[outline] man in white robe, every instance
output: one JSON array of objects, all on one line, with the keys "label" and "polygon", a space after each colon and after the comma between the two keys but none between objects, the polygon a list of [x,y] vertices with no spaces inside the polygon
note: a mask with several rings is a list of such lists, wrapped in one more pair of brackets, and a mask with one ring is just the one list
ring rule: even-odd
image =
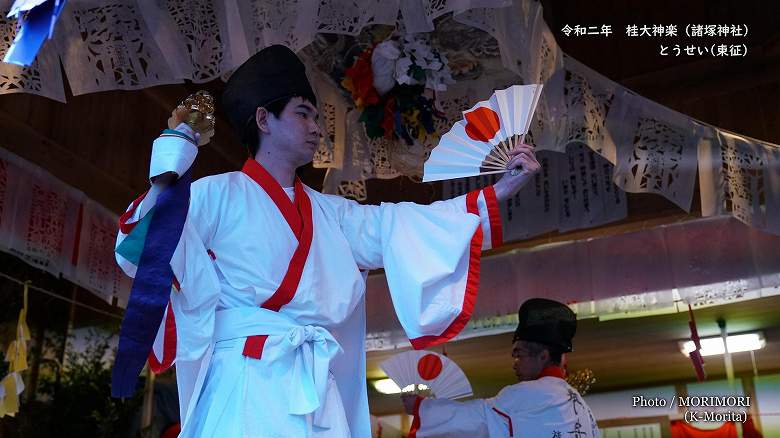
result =
[{"label": "man in white robe", "polygon": [[519,310],[519,322],[513,340],[513,369],[520,382],[502,389],[496,397],[459,402],[443,399],[426,399],[413,395],[402,396],[406,412],[414,416],[410,438],[457,437],[478,438],[482,437],[553,438],[599,438],[600,434],[590,408],[585,403],[580,394],[564,380],[565,375],[560,365],[563,353],[572,352],[572,339],[576,330],[576,317],[567,306],[551,300],[535,298],[523,303]]},{"label": "man in white robe", "polygon": [[[325,437],[370,437],[370,427],[365,379],[364,312],[365,272],[384,267],[397,316],[416,349],[441,343],[455,336],[466,325],[476,300],[480,251],[502,243],[498,203],[509,198],[540,169],[532,148],[522,144],[513,151],[509,168],[523,170],[516,175],[508,174],[494,185],[453,199],[424,206],[408,203],[367,206],[305,187],[295,175],[296,168],[311,161],[320,138],[315,97],[299,59],[284,46],[270,46],[254,55],[231,75],[221,101],[230,120],[251,153],[241,171],[205,177],[192,184],[181,234],[170,261],[174,284],[148,362],[158,372],[176,363],[183,437]],[[116,260],[133,277],[145,259],[137,253],[150,244],[145,235],[153,226],[163,194],[181,182],[197,155],[198,136],[182,123],[176,130],[166,130],[154,143],[150,168],[151,189],[134,202],[120,220]],[[115,364],[116,375],[133,372]]]}]

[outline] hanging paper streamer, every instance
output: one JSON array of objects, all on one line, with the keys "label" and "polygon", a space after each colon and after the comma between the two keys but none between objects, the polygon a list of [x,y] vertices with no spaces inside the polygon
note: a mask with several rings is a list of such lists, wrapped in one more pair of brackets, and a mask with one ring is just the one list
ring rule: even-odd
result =
[{"label": "hanging paper streamer", "polygon": [[80,286],[110,303],[116,299],[119,306],[125,307],[132,282],[114,261],[117,215],[87,197],[81,192],[59,180],[40,167],[0,148],[0,250],[14,255],[30,265],[66,279]]},{"label": "hanging paper streamer", "polygon": [[695,348],[689,355],[696,373],[698,382],[706,380],[706,373],[704,369],[704,360],[700,353],[701,347],[700,338],[698,334],[697,328],[693,313],[692,306],[688,305],[690,317],[689,325],[691,332],[691,340],[694,342]]},{"label": "hanging paper streamer", "polygon": [[24,389],[24,383],[19,373],[11,372],[0,382],[0,418],[6,415],[13,416],[19,411],[19,395]]},{"label": "hanging paper streamer", "polygon": [[637,95],[627,90],[620,90],[616,100],[616,106],[623,110],[623,114],[617,115],[618,111],[612,112],[614,124],[613,131],[617,151],[614,178],[615,183],[626,192],[637,193],[655,193],[663,195],[685,211],[690,212],[697,170],[697,152],[701,131],[691,118]]},{"label": "hanging paper streamer", "polygon": [[28,368],[27,359],[27,343],[30,339],[29,329],[26,322],[26,318],[28,306],[28,292],[30,283],[29,281],[24,284],[23,301],[23,307],[20,312],[19,318],[16,331],[16,337],[10,344],[6,353],[6,361],[9,362],[9,372],[0,384],[0,418],[6,415],[13,416],[19,411],[19,395],[24,389],[24,385],[20,373]]},{"label": "hanging paper streamer", "polygon": [[19,30],[3,61],[23,66],[31,66],[35,58],[46,39],[51,39],[55,24],[67,0],[17,0],[13,5],[7,17],[15,16],[18,22]]}]

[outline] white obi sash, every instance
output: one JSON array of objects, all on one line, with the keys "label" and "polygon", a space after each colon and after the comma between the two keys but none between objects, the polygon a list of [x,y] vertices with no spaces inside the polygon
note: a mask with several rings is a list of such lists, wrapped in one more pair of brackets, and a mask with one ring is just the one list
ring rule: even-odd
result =
[{"label": "white obi sash", "polygon": [[322,427],[328,427],[328,415],[326,406],[330,361],[341,351],[341,347],[329,331],[322,327],[310,325],[302,325],[282,313],[258,307],[239,307],[216,311],[214,342],[256,335],[268,335],[260,361],[274,361],[285,355],[294,355],[294,366],[289,369],[291,381],[297,383],[286,390],[289,396],[289,413],[293,415],[303,415],[314,413],[313,424]]}]

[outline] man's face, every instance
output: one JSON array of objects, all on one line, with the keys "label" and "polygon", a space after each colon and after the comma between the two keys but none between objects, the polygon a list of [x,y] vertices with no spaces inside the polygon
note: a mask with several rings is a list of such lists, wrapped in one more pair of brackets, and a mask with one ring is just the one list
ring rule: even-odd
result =
[{"label": "man's face", "polygon": [[519,340],[514,343],[512,352],[513,362],[513,369],[519,381],[527,381],[537,379],[548,362],[550,358],[549,352],[545,349],[538,351],[538,348],[534,348],[525,341]]},{"label": "man's face", "polygon": [[269,113],[268,118],[269,139],[279,148],[279,152],[287,155],[296,166],[305,164],[311,161],[320,141],[320,128],[318,124],[319,114],[315,106],[310,102],[300,97],[294,97],[287,104],[278,118]]}]

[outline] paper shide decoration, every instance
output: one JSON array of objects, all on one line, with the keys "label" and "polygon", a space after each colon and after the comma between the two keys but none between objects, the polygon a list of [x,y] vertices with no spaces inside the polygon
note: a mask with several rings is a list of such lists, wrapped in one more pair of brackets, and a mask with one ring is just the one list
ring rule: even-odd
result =
[{"label": "paper shide decoration", "polygon": [[21,372],[28,368],[27,357],[27,342],[31,340],[29,328],[26,321],[28,308],[28,292],[30,284],[29,281],[24,284],[24,296],[23,300],[24,304],[20,312],[14,340],[9,345],[6,352],[5,359],[9,364],[8,373],[0,382],[0,418],[7,415],[13,417],[19,410],[19,396],[25,388],[21,375]]}]

